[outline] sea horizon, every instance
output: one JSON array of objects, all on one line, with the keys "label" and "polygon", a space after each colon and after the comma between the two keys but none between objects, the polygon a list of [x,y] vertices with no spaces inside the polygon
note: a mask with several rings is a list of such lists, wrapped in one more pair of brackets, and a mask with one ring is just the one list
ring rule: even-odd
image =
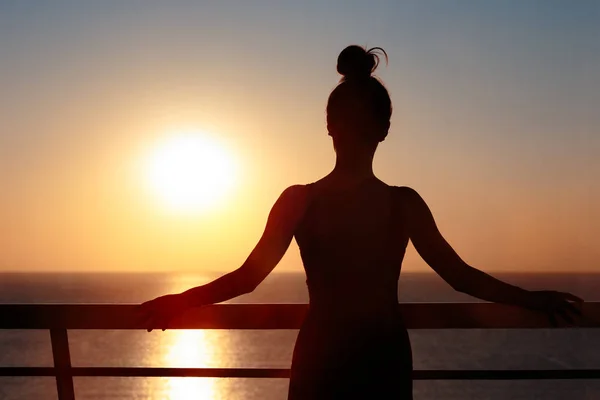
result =
[{"label": "sea horizon", "polygon": [[[226,368],[289,368],[297,330],[259,331],[198,330],[156,331],[97,331],[71,330],[69,336],[72,364],[78,366],[151,366]],[[472,329],[468,330],[410,330],[415,369],[550,369],[597,368],[600,364],[600,338],[594,329],[488,330]],[[157,296],[189,288],[197,282],[201,284],[211,280],[206,276],[170,273],[78,273],[0,273],[0,304],[23,303],[138,303]],[[188,400],[195,399],[218,400],[284,400],[287,393],[288,379],[136,378],[90,378],[74,377],[77,400]],[[593,400],[600,397],[600,382],[593,380],[539,381],[415,381],[415,400],[464,399],[515,400],[538,398],[549,399]],[[48,331],[0,330],[0,366],[52,366]],[[307,303],[308,297],[303,272],[281,272],[271,274],[253,293],[234,299],[228,303]],[[456,292],[433,273],[405,273],[400,277],[399,302],[474,302],[478,300]],[[570,290],[588,300],[599,299],[593,295],[600,281],[600,274],[572,274],[566,282],[563,274],[503,275],[498,276],[532,289],[542,288]],[[54,379],[41,377],[2,377],[0,381],[0,400],[57,400]]]}]

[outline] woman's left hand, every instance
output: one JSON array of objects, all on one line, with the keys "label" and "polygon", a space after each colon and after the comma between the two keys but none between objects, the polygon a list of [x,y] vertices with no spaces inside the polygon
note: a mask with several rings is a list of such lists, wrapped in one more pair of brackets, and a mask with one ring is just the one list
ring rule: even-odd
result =
[{"label": "woman's left hand", "polygon": [[537,309],[546,313],[552,326],[556,327],[561,326],[557,317],[561,317],[566,322],[567,326],[577,326],[577,322],[582,316],[582,305],[584,300],[572,294],[562,292],[547,290],[540,291],[531,291],[533,309]]},{"label": "woman's left hand", "polygon": [[187,302],[182,294],[168,294],[143,303],[139,307],[140,311],[142,314],[142,324],[147,327],[147,331],[151,332],[155,326],[163,330],[167,329],[170,321],[181,314],[189,308]]}]

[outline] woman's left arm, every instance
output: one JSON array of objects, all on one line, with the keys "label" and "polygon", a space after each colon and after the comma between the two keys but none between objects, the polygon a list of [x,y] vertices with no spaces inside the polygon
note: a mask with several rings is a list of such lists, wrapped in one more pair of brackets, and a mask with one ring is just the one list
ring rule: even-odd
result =
[{"label": "woman's left arm", "polygon": [[159,326],[166,329],[169,320],[188,308],[222,302],[253,291],[268,275],[279,262],[289,247],[296,228],[304,213],[306,202],[306,195],[305,186],[295,185],[284,190],[271,209],[264,232],[255,247],[241,267],[207,284],[192,288],[182,293],[163,296],[141,304],[141,311],[148,316],[147,323],[151,326]]}]

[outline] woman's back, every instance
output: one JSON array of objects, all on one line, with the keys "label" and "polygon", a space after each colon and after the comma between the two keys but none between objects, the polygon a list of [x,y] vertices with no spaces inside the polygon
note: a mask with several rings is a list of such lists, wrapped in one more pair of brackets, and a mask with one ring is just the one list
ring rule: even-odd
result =
[{"label": "woman's back", "polygon": [[300,249],[306,273],[310,299],[309,312],[296,342],[290,386],[290,399],[360,398],[388,396],[392,398],[410,398],[412,359],[409,341],[398,310],[397,287],[401,264],[408,239],[397,197],[397,190],[372,177],[353,188],[340,190],[335,188],[325,179],[306,186],[306,208],[295,234]]},{"label": "woman's back", "polygon": [[[337,189],[325,179],[306,186],[307,202],[304,215],[295,233],[306,272],[311,304],[315,306],[336,306],[338,312],[342,312],[349,306],[364,308],[397,305],[397,285],[402,261],[408,239],[395,194],[395,189],[372,176],[355,187],[347,189]],[[353,307],[352,312],[359,311]]]}]

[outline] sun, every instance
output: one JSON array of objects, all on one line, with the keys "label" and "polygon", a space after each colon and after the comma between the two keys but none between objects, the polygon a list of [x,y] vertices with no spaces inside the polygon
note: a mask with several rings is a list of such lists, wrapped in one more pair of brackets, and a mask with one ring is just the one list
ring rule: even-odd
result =
[{"label": "sun", "polygon": [[233,186],[235,179],[234,160],[222,145],[209,134],[201,132],[173,134],[156,145],[150,155],[145,169],[147,181],[150,188],[158,198],[173,211],[190,213],[208,210],[226,195]]}]

